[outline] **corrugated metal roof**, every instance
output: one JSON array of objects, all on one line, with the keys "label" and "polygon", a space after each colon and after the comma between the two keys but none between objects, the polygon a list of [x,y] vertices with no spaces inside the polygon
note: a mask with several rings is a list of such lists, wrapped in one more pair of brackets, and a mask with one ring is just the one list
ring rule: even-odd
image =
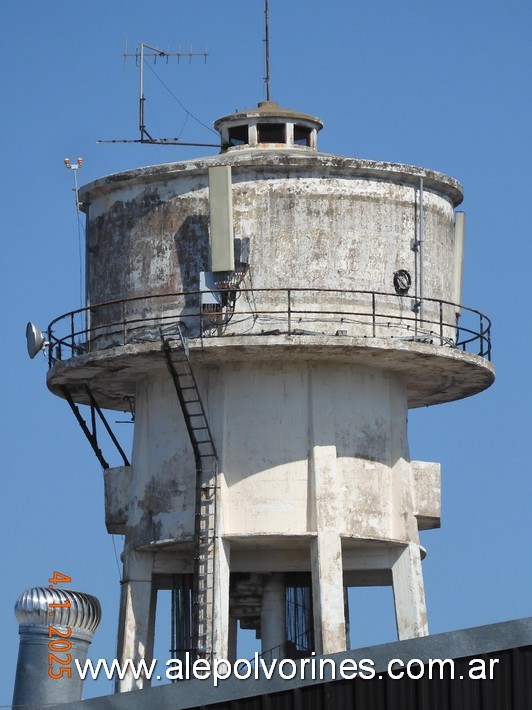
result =
[{"label": "corrugated metal roof", "polygon": [[[455,661],[455,679],[445,678],[441,680],[424,677],[419,680],[394,680],[387,676],[381,679],[363,680],[359,679],[334,681],[323,684],[291,689],[282,692],[232,700],[206,705],[199,705],[189,710],[532,710],[532,645],[496,653],[471,656]],[[497,658],[493,680],[473,680],[468,677],[469,663],[473,658],[484,660],[489,668],[491,658]]]},{"label": "corrugated metal roof", "polygon": [[[234,677],[214,688],[211,680],[191,680],[145,690],[60,705],[61,710],[178,710],[502,710],[532,710],[532,618],[518,620],[349,651],[326,658],[335,660],[337,668],[343,659],[372,659],[377,676],[371,680],[356,678],[352,680],[283,680],[279,678],[237,681]],[[418,680],[393,680],[386,673],[390,660],[399,658],[405,663],[410,659],[420,659],[426,669],[431,659],[455,659],[455,676],[452,680],[447,672],[443,679],[429,679],[428,674]],[[489,671],[490,659],[499,659],[494,666],[493,680],[476,680],[469,677],[471,659],[483,659]]]}]

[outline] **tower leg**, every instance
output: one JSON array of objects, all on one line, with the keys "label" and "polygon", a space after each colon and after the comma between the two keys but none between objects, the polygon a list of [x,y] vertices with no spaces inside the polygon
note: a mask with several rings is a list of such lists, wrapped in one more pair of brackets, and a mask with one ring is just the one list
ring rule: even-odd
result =
[{"label": "tower leg", "polygon": [[321,654],[328,654],[346,651],[346,634],[344,610],[344,594],[342,560],[341,539],[335,531],[318,533],[318,538],[311,543],[312,587],[315,639],[316,653]]},{"label": "tower leg", "polygon": [[214,595],[214,613],[213,628],[214,638],[212,646],[214,658],[220,658],[227,659],[229,652],[229,595],[230,573],[230,542],[218,536],[215,543],[217,547],[216,552],[215,581],[213,593]]},{"label": "tower leg", "polygon": [[[311,544],[312,593],[316,652],[326,654],[346,651],[346,635],[344,609],[344,594],[341,540],[337,526],[340,517],[335,496],[330,494],[336,487],[336,466],[337,454],[335,446],[314,446],[312,450],[311,467],[314,489],[317,538]],[[316,410],[313,414],[313,431],[315,439],[327,439],[328,429],[330,422]]]},{"label": "tower leg", "polygon": [[[286,627],[285,623],[286,607],[286,595],[284,577],[282,573],[273,573],[265,587],[262,600],[261,619],[261,653],[273,650],[271,658],[275,658],[280,659],[284,658],[284,646],[286,639]],[[268,654],[268,661],[271,655]]]},{"label": "tower leg", "polygon": [[428,628],[425,598],[419,545],[410,542],[400,551],[396,560],[392,567],[393,588],[398,638],[402,640],[428,635]]},{"label": "tower leg", "polygon": [[[151,663],[153,652],[156,598],[152,582],[153,556],[150,554],[125,551],[126,557],[124,567],[124,580],[121,591],[119,632],[117,652],[117,658],[121,664],[127,659],[131,659],[135,664],[144,658],[147,665]],[[151,683],[144,677],[139,677],[136,681],[130,672],[122,679],[117,678],[115,684],[115,692],[123,692],[148,687]]]}]

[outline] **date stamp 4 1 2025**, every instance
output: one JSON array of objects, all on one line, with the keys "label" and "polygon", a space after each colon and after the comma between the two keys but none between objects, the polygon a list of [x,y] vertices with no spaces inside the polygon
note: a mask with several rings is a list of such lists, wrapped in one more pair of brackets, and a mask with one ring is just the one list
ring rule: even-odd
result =
[{"label": "date stamp 4 1 2025", "polygon": [[[70,652],[72,648],[72,643],[69,639],[72,633],[72,628],[68,626],[63,626],[59,627],[51,625],[48,628],[48,638],[49,636],[48,648],[49,652],[48,657],[48,675],[53,679],[59,679],[65,676],[70,678],[72,674],[71,661],[72,663],[72,655]],[[71,582],[71,578],[55,570],[52,578],[49,578],[49,589],[53,589],[55,584],[66,584]],[[51,603],[48,605],[50,618],[56,613],[52,610],[59,608],[70,608],[71,604],[69,600],[65,599],[64,601]]]}]

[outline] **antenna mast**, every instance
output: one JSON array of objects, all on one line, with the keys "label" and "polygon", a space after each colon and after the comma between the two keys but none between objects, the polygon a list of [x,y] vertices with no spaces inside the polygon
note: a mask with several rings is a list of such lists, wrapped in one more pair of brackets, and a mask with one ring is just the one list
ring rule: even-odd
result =
[{"label": "antenna mast", "polygon": [[140,141],[155,142],[155,140],[146,129],[144,118],[144,106],[145,102],[144,89],[144,61],[145,57],[153,57],[155,62],[157,58],[165,58],[167,63],[170,57],[177,57],[179,61],[183,57],[188,57],[191,63],[193,56],[203,56],[206,62],[208,54],[207,51],[203,52],[186,52],[177,51],[173,53],[167,52],[158,48],[145,43],[140,43],[139,50],[132,54],[124,53],[124,58],[134,56],[139,66],[140,83],[139,92],[139,121]]},{"label": "antenna mast", "polygon": [[190,52],[181,52],[179,48],[177,52],[165,51],[142,42],[136,52],[132,53],[127,53],[127,43],[123,58],[134,57],[139,68],[140,79],[139,94],[139,126],[140,138],[136,140],[101,140],[97,143],[143,143],[165,145],[180,145],[214,147],[220,147],[220,144],[207,143],[187,142],[182,141],[178,138],[156,138],[152,137],[146,128],[144,117],[144,111],[146,99],[144,93],[144,62],[147,57],[152,57],[156,64],[157,58],[161,58],[165,59],[167,64],[170,57],[177,57],[178,63],[182,57],[188,57],[190,62],[192,62],[192,58],[197,56],[204,57],[206,63],[208,54],[207,49],[203,52],[193,52],[191,47]]},{"label": "antenna mast", "polygon": [[269,54],[269,0],[265,0],[265,37],[264,41],[265,45],[265,57],[266,75],[264,79],[266,87],[266,100],[270,102],[270,77]]}]

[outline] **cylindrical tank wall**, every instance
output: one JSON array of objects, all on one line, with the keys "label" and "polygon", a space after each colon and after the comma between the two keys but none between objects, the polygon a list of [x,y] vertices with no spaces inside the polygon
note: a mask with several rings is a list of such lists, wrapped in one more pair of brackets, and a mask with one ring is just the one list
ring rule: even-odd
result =
[{"label": "cylindrical tank wall", "polygon": [[[421,234],[419,180],[403,165],[404,172],[394,175],[374,163],[371,176],[354,167],[354,160],[335,158],[334,170],[322,155],[288,164],[264,156],[259,166],[243,155],[223,157],[233,168],[233,211],[235,238],[249,242],[250,272],[242,286],[253,290],[253,304],[246,295],[237,304],[242,312],[264,312],[262,318],[235,319],[231,325],[233,333],[261,332],[286,318],[287,294],[263,292],[259,289],[307,289],[311,292],[292,294],[291,310],[303,312],[295,320],[303,328],[320,323],[321,333],[343,328],[356,335],[383,335],[368,328],[370,320],[362,328],[360,316],[375,307],[370,297],[319,292],[324,289],[394,293],[394,272],[404,269],[411,274],[412,286],[407,297],[378,297],[377,310],[411,322],[413,298],[421,291],[419,254],[412,247]],[[170,165],[152,169],[143,184],[137,175],[106,183],[104,187],[88,186],[83,198],[88,205],[88,294],[92,327],[139,318],[139,322],[150,317],[182,317],[197,335],[197,323],[186,317],[201,310],[199,296],[151,299],[147,297],[200,289],[199,272],[210,270],[208,168],[212,160],[194,162],[193,169],[172,170]],[[429,181],[423,191],[423,297],[453,301],[454,203],[459,192],[442,179]],[[98,309],[97,303],[139,297],[142,301]],[[425,318],[439,322],[439,305],[425,304]],[[115,341],[107,338],[92,343],[92,348],[107,347]]]},{"label": "cylindrical tank wall", "polygon": [[[405,512],[401,480],[403,463],[408,461],[406,392],[403,382],[396,374],[342,363],[334,368],[304,361],[297,363],[264,363],[257,367],[243,362],[209,369],[198,367],[196,372],[218,450],[219,466],[225,482],[221,491],[224,513],[221,533],[225,535],[305,535],[316,531],[313,503],[313,451],[320,447],[336,447],[336,485],[330,496],[336,499],[340,534],[376,538],[412,539],[417,530],[412,515],[412,506],[407,504],[410,520]],[[169,376],[146,378],[138,387],[128,524],[130,537],[138,544],[169,540],[186,541],[193,536],[195,476],[194,460],[173,384]]]}]

